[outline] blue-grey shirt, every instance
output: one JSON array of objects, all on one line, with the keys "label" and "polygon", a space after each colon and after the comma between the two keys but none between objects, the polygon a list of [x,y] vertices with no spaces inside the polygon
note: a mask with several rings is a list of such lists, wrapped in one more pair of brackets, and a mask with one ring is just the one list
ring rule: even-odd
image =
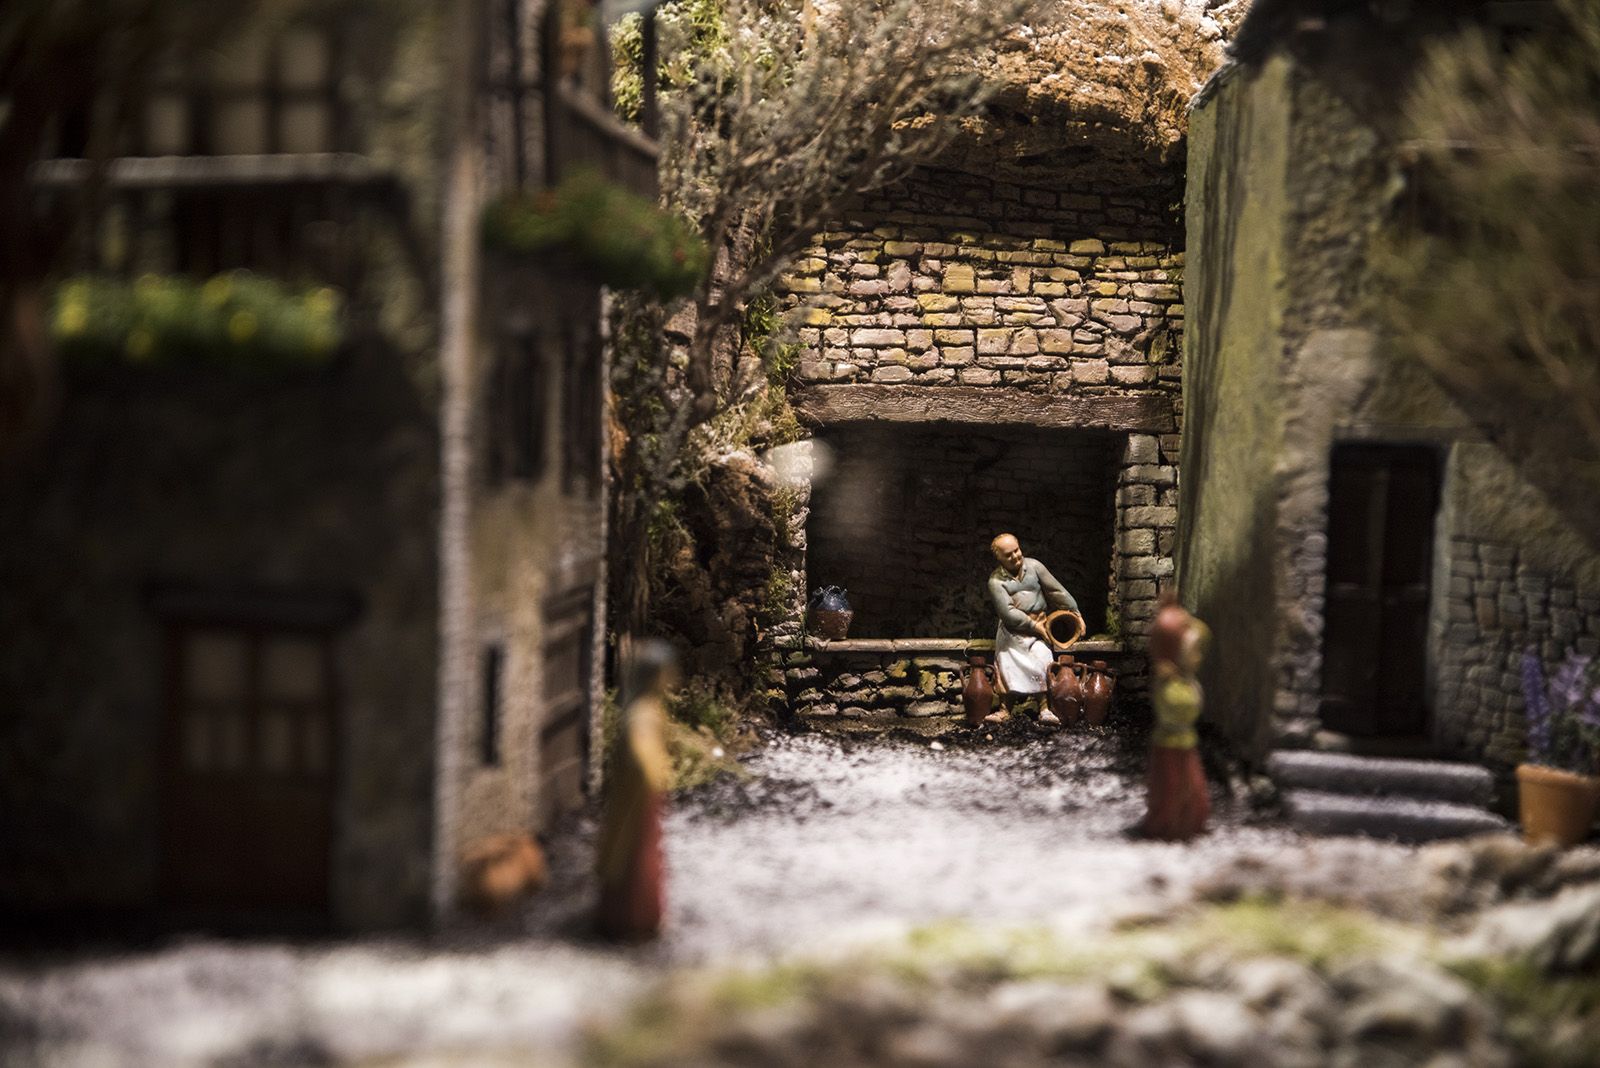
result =
[{"label": "blue-grey shirt", "polygon": [[987,581],[990,598],[1003,626],[1014,634],[1034,635],[1031,615],[1058,609],[1078,610],[1077,602],[1043,564],[1032,558],[1024,558],[1020,573],[1014,576],[1003,567],[997,567]]}]

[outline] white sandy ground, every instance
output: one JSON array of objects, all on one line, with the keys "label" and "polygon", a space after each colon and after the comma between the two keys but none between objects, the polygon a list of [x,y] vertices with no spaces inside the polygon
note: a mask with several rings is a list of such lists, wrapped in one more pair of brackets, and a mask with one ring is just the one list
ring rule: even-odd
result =
[{"label": "white sandy ground", "polygon": [[678,802],[666,825],[671,874],[669,932],[659,945],[634,951],[598,946],[580,936],[589,891],[584,879],[590,821],[579,820],[553,851],[555,881],[512,930],[455,933],[437,941],[354,941],[323,946],[197,939],[156,948],[47,961],[0,960],[0,1064],[51,1066],[346,1063],[487,1063],[514,1049],[517,1064],[567,1063],[585,1028],[617,1017],[637,995],[678,968],[826,955],[948,918],[983,924],[1044,924],[1071,936],[1102,928],[1114,918],[1187,899],[1216,872],[1262,865],[1326,887],[1348,881],[1354,890],[1388,883],[1401,895],[1418,866],[1416,849],[1362,840],[1305,840],[1280,826],[1250,824],[1239,806],[1221,799],[1213,833],[1186,846],[1129,840],[1120,832],[1142,813],[1141,759],[1112,738],[1057,734],[1023,745],[934,749],[924,742],[871,743],[820,735],[776,736],[750,762],[751,782],[705,789]]}]

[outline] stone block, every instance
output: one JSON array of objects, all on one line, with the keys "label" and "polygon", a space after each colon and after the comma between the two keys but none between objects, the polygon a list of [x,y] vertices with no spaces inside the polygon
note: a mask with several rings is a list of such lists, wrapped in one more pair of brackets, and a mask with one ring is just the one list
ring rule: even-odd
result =
[{"label": "stone block", "polygon": [[1155,379],[1155,371],[1150,366],[1111,366],[1111,377],[1114,382],[1121,385],[1147,385]]},{"label": "stone block", "polygon": [[870,347],[903,346],[906,342],[906,336],[904,331],[897,329],[865,328],[852,331],[851,338],[852,345]]},{"label": "stone block", "polygon": [[[1173,572],[1173,563],[1172,559],[1155,556],[1137,556],[1124,559],[1120,571],[1122,578],[1139,579],[1152,579],[1170,576]],[[1132,605],[1124,606],[1124,613],[1131,616],[1135,614]]]},{"label": "stone block", "polygon": [[965,367],[960,370],[959,377],[962,384],[984,386],[997,384],[1000,380],[1000,372],[989,368],[973,367]]},{"label": "stone block", "polygon": [[1134,296],[1141,300],[1169,303],[1181,299],[1181,292],[1179,286],[1168,284],[1135,284],[1133,288]]},{"label": "stone block", "polygon": [[1012,336],[1012,331],[1008,329],[979,329],[977,333],[977,351],[981,354],[1004,354],[1010,351]]},{"label": "stone block", "polygon": [[947,365],[960,366],[972,363],[976,355],[976,349],[971,346],[941,346],[939,352],[942,362]]},{"label": "stone block", "polygon": [[1045,354],[1062,355],[1070,354],[1073,350],[1073,342],[1070,330],[1058,329],[1047,329],[1039,332],[1039,347]]},{"label": "stone block", "polygon": [[912,369],[903,365],[891,365],[874,369],[870,377],[872,382],[882,384],[896,384],[908,382],[914,377]]},{"label": "stone block", "polygon": [[952,311],[959,308],[959,302],[957,298],[943,293],[925,293],[916,296],[916,303],[924,312],[933,312]]},{"label": "stone block", "polygon": [[1109,379],[1109,365],[1104,359],[1078,359],[1073,361],[1071,371],[1075,381],[1086,384],[1103,384]]},{"label": "stone block", "polygon": [[966,265],[953,265],[945,270],[943,278],[943,288],[946,293],[958,294],[976,292],[976,277],[974,268]]},{"label": "stone block", "polygon": [[920,250],[919,245],[913,242],[890,240],[883,243],[882,250],[886,255],[893,257],[907,257],[916,255]]},{"label": "stone block", "polygon": [[1157,436],[1144,434],[1133,434],[1128,437],[1124,453],[1124,462],[1131,464],[1150,464],[1159,462],[1160,458],[1159,442]]},{"label": "stone block", "polygon": [[1102,255],[1107,251],[1104,242],[1097,239],[1082,239],[1071,242],[1068,251],[1072,253],[1080,255]]},{"label": "stone block", "polygon": [[1130,527],[1162,528],[1175,526],[1177,518],[1177,511],[1175,507],[1153,507],[1142,506],[1126,508],[1122,517],[1124,525]]}]

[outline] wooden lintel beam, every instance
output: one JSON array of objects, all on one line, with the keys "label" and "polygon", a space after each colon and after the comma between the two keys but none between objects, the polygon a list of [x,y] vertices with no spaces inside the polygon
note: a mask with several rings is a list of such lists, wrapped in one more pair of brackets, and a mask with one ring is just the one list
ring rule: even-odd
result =
[{"label": "wooden lintel beam", "polygon": [[864,384],[856,385],[823,385],[797,389],[791,399],[799,419],[812,426],[869,423],[945,423],[997,426],[1029,426],[1046,429],[1085,429],[1162,434],[1174,432],[1176,425],[1172,397],[1158,394],[1074,396],[1000,387],[934,387]]}]

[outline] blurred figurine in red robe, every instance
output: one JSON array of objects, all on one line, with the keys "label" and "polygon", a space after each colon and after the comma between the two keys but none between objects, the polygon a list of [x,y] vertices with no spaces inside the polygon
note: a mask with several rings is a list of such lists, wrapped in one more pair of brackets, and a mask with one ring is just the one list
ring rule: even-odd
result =
[{"label": "blurred figurine in red robe", "polygon": [[676,682],[675,656],[666,642],[637,642],[627,656],[624,674],[626,703],[605,784],[605,803],[596,861],[600,892],[596,921],[599,932],[606,937],[637,942],[654,938],[660,931],[664,910],[664,867],[661,838],[664,801],[671,780],[671,763],[666,744],[666,693]]},{"label": "blurred figurine in red robe", "polygon": [[1165,599],[1151,627],[1150,650],[1152,673],[1152,696],[1156,720],[1152,737],[1148,781],[1147,812],[1139,830],[1147,837],[1168,840],[1187,840],[1203,832],[1210,812],[1210,800],[1198,752],[1195,726],[1203,706],[1203,693],[1196,676],[1210,636],[1209,628],[1170,597]]}]

